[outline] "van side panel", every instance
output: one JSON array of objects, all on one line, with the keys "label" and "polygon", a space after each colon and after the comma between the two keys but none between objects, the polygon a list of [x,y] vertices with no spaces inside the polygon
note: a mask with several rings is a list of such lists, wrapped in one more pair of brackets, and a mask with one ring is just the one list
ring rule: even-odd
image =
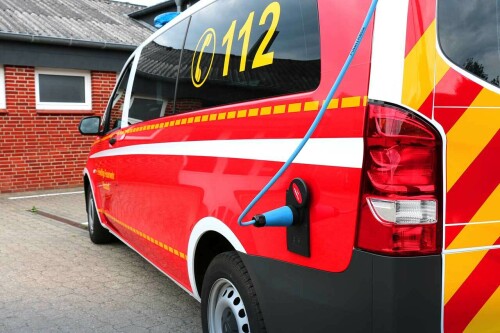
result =
[{"label": "van side panel", "polygon": [[109,207],[118,207],[111,212],[105,207],[99,207],[111,228],[139,252],[187,289],[191,290],[187,270],[187,252],[189,236],[196,223],[207,216],[214,217],[228,224],[249,254],[331,272],[341,272],[349,266],[354,244],[363,152],[363,132],[368,82],[372,27],[370,27],[355,59],[315,135],[297,160],[247,217],[282,206],[285,202],[285,194],[291,180],[300,176],[308,185],[311,192],[311,257],[303,257],[287,250],[286,228],[266,228],[242,227],[237,224],[237,218],[246,206],[279,169],[313,121],[351,49],[370,4],[370,0],[361,0],[348,3],[319,0],[318,4],[321,26],[321,83],[315,91],[230,105],[160,118],[128,126],[117,133],[117,142],[111,148],[105,138],[94,146],[90,158],[97,161],[105,159],[116,185],[108,195]]},{"label": "van side panel", "polygon": [[[303,257],[287,251],[286,232],[285,228],[244,228],[237,226],[236,219],[239,214],[280,167],[282,163],[274,163],[267,167],[261,162],[249,161],[243,174],[230,178],[235,180],[231,197],[221,198],[221,202],[231,203],[227,216],[221,216],[222,220],[227,222],[242,241],[247,253],[314,268],[336,272],[343,271],[349,264],[355,237],[358,197],[361,169],[337,166],[302,165],[294,163],[282,178],[250,213],[248,217],[283,205],[285,200],[285,191],[291,179],[298,177],[302,177],[311,189],[311,258]],[[301,107],[301,112],[294,114],[279,116],[268,116],[265,121],[250,118],[243,123],[255,132],[251,134],[253,139],[267,137],[276,131],[280,131],[277,137],[301,139],[317,114],[306,110],[310,101],[319,101],[321,105],[349,53],[371,1],[353,1],[348,4],[342,2],[318,1],[321,41],[321,83],[317,90],[311,93],[273,100],[273,108],[298,102]],[[322,123],[318,128],[313,138],[330,138],[342,140],[362,140],[368,80],[370,51],[372,29],[371,26],[347,75]],[[336,156],[342,160],[353,156],[362,157],[362,145],[348,153],[337,153],[327,148],[316,153],[327,156]],[[231,137],[242,135],[240,129],[235,128],[231,133]],[[217,211],[225,211],[223,206]]]}]

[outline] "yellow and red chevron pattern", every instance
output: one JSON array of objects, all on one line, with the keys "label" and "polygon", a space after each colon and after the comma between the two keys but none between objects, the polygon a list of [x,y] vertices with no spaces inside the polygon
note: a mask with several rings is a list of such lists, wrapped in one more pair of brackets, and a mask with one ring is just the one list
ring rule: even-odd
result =
[{"label": "yellow and red chevron pattern", "polygon": [[402,101],[406,105],[418,110],[441,124],[446,132],[446,204],[444,272],[444,331],[448,333],[463,332],[500,332],[500,95],[475,82],[448,63],[439,52],[437,43],[436,2],[411,0],[409,15]]}]

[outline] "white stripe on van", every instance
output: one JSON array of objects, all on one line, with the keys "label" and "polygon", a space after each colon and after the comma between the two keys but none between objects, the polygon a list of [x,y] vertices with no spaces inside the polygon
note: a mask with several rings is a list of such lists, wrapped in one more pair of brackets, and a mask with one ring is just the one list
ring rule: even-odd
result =
[{"label": "white stripe on van", "polygon": [[368,97],[372,99],[399,104],[401,104],[402,96],[405,58],[406,36],[408,16],[409,0],[401,0],[397,1],[389,0],[379,0],[377,7],[375,18],[372,51],[370,80]]},{"label": "white stripe on van", "polygon": [[[228,140],[194,141],[174,142],[136,145],[132,146],[113,148],[93,154],[90,158],[98,158],[114,156],[135,155],[162,155],[231,158],[279,162],[285,162],[302,139],[253,139],[251,140]],[[352,168],[361,168],[363,160],[363,138],[317,138],[310,139],[293,163],[303,164]]]}]

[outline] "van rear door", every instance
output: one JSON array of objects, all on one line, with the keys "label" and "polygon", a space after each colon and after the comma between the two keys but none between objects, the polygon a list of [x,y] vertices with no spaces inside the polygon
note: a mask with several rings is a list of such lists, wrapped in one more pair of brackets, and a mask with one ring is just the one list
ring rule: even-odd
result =
[{"label": "van rear door", "polygon": [[443,215],[443,289],[442,296],[444,332],[498,332],[500,325],[500,102],[500,9],[500,1],[422,0],[406,0],[398,2],[379,0],[375,25],[369,98],[394,104],[414,111],[427,119],[441,132],[444,146],[443,202],[439,204]]},{"label": "van rear door", "polygon": [[444,247],[444,332],[491,332],[500,330],[500,130],[500,34],[499,1],[486,2],[477,0],[468,1],[466,6],[461,0],[440,0],[438,4],[438,35],[441,48],[437,66],[443,74],[435,89],[435,118],[443,125],[447,140],[446,213]]}]

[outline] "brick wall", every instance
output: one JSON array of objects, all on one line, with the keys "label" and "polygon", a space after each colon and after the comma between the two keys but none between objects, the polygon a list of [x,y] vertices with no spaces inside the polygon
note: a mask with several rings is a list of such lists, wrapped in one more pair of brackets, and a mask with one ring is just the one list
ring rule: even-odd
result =
[{"label": "brick wall", "polygon": [[6,96],[6,109],[0,109],[0,193],[62,188],[72,187],[82,185],[82,173],[93,138],[80,135],[77,128],[80,121],[86,114],[93,115],[102,115],[106,107],[109,96],[115,84],[116,76],[115,72],[92,72],[92,112],[87,112],[67,110],[62,111],[36,110],[35,83],[35,71],[33,67],[21,67],[4,65]]},{"label": "brick wall", "polygon": [[178,99],[176,102],[176,112],[178,113],[182,113],[189,112],[194,110],[198,110],[202,108],[203,108],[203,104],[201,100],[193,99]]}]

